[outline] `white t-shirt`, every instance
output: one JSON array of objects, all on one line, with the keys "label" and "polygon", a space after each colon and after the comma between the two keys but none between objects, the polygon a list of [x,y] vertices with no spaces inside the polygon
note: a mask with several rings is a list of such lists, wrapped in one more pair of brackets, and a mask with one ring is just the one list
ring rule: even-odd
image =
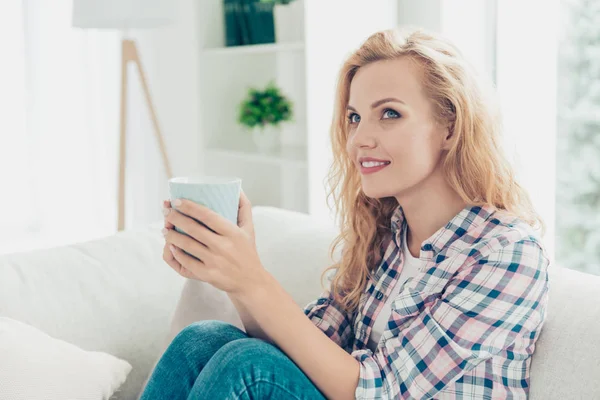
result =
[{"label": "white t-shirt", "polygon": [[406,236],[407,228],[404,231],[403,247],[404,263],[403,268],[397,280],[395,285],[387,299],[383,307],[376,318],[368,341],[367,346],[370,350],[374,352],[377,346],[383,331],[387,328],[387,323],[391,315],[391,304],[398,295],[403,284],[407,279],[416,275],[423,263],[419,258],[413,257],[408,249]]}]

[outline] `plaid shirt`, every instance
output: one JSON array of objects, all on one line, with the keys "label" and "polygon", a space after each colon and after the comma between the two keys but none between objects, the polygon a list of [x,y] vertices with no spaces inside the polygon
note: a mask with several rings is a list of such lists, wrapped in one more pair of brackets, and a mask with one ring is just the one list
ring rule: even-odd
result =
[{"label": "plaid shirt", "polygon": [[360,376],[355,395],[357,399],[488,399],[527,398],[529,389],[529,372],[531,357],[545,319],[548,296],[548,258],[533,230],[523,222],[491,207],[468,206],[422,244],[420,256],[423,266],[416,276],[407,280],[392,303],[392,313],[375,352],[368,349],[367,344],[373,324],[403,268],[402,241],[406,225],[400,206],[392,216],[389,240],[385,240],[383,259],[364,289],[357,311],[350,315],[344,312],[327,290],[319,298],[306,306],[304,312],[327,336],[360,362]]}]

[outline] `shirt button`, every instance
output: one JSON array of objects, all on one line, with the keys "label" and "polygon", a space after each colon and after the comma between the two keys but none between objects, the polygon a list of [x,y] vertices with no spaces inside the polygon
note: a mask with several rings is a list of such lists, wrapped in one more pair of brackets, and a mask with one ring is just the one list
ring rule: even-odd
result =
[{"label": "shirt button", "polygon": [[383,293],[382,292],[378,292],[376,296],[377,301],[378,300],[381,300],[383,296]]}]

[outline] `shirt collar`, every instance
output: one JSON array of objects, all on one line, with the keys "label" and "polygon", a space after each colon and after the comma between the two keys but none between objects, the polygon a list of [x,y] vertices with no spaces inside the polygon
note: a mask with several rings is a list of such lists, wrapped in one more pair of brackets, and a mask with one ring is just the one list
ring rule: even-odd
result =
[{"label": "shirt collar", "polygon": [[[483,222],[489,218],[494,213],[495,209],[491,206],[487,205],[479,206],[467,205],[444,226],[437,231],[421,244],[421,256],[428,258],[433,258],[443,249],[462,236],[466,233],[477,228]],[[406,225],[402,207],[398,206],[391,215],[391,230],[397,245],[402,246],[403,233],[406,228]]]}]

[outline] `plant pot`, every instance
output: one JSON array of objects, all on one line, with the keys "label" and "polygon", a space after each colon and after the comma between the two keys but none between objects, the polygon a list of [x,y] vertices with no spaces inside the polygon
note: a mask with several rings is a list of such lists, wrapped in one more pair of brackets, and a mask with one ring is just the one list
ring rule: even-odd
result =
[{"label": "plant pot", "polygon": [[252,138],[259,152],[263,153],[267,153],[271,152],[277,148],[280,142],[281,129],[273,125],[267,125],[263,126],[258,126],[252,129]]},{"label": "plant pot", "polygon": [[273,10],[273,15],[275,27],[275,41],[278,43],[288,43],[302,41],[303,37],[304,22],[303,5],[301,0],[296,0],[288,4],[275,4]]}]

